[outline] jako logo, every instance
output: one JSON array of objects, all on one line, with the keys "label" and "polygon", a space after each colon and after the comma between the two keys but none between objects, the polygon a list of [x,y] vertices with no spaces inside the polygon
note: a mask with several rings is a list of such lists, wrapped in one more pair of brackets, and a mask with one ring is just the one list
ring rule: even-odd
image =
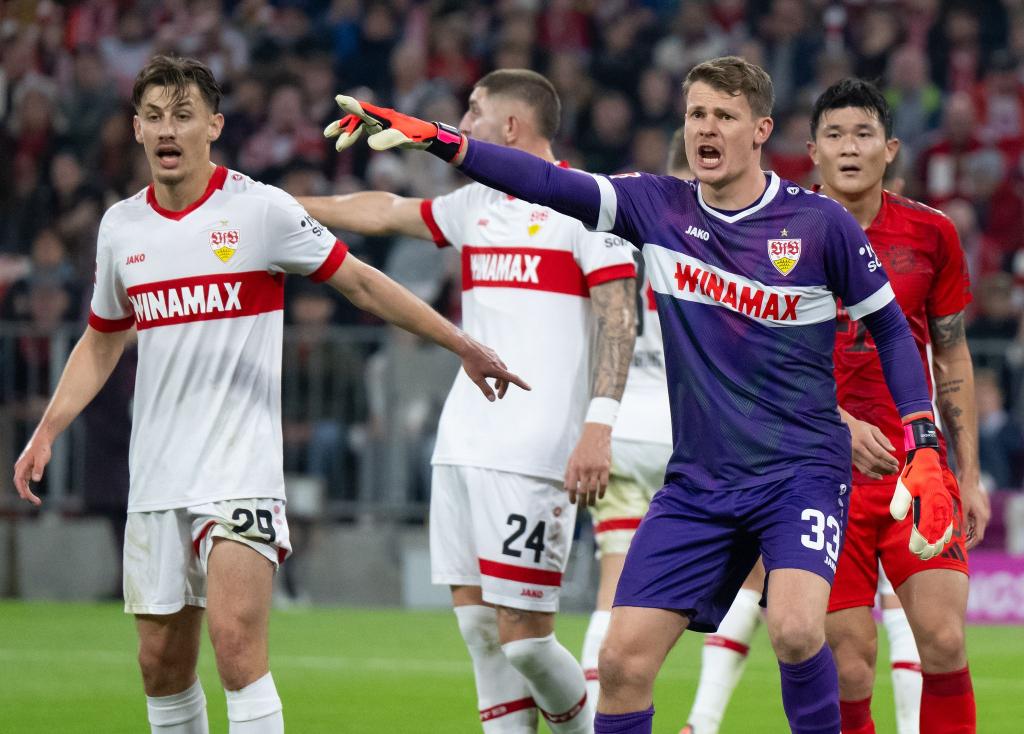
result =
[{"label": "jako logo", "polygon": [[138,254],[129,255],[126,260],[126,265],[141,263],[145,261],[145,253],[136,253]]},{"label": "jako logo", "polygon": [[703,241],[709,241],[709,233],[702,229],[696,227],[691,225],[686,228],[686,234],[693,236]]},{"label": "jako logo", "polygon": [[526,588],[521,589],[521,597],[538,598],[543,598],[543,591],[532,589]]}]

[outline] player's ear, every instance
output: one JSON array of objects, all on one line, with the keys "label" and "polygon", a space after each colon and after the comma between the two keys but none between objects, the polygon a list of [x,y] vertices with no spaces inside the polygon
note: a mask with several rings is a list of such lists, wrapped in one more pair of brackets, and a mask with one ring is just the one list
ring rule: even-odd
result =
[{"label": "player's ear", "polygon": [[140,119],[138,115],[133,115],[133,127],[135,139],[137,143],[144,143],[141,128],[141,123]]},{"label": "player's ear", "polygon": [[224,118],[223,114],[218,112],[210,116],[208,132],[208,139],[211,143],[219,139],[223,129],[224,123]]},{"label": "player's ear", "polygon": [[818,153],[816,143],[812,140],[808,140],[806,144],[808,153],[815,166],[819,165],[818,157]]},{"label": "player's ear", "polygon": [[897,138],[891,138],[886,141],[886,163],[889,164],[894,161],[901,147],[901,141]]},{"label": "player's ear", "polygon": [[502,130],[503,137],[506,145],[513,145],[522,135],[522,127],[521,122],[515,115],[510,115],[505,118]]},{"label": "player's ear", "polygon": [[772,132],[774,125],[773,119],[769,117],[758,118],[755,129],[754,141],[755,147],[761,147],[767,142]]}]

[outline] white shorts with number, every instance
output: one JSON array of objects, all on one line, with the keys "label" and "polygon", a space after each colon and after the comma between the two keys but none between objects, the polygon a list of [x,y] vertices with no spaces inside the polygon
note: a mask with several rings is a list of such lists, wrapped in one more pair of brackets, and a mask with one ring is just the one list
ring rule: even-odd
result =
[{"label": "white shorts with number", "polygon": [[616,439],[612,439],[612,468],[608,486],[604,495],[591,510],[594,527],[597,558],[607,554],[625,554],[641,520],[646,513],[654,494],[663,486],[666,466],[671,456],[672,447],[667,444]]},{"label": "white shorts with number", "polygon": [[161,511],[128,513],[125,536],[123,585],[126,613],[159,615],[175,613],[187,605],[205,607],[207,561],[215,537],[230,539],[251,547],[269,560],[276,568],[291,552],[284,499],[239,499]]},{"label": "white shorts with number", "polygon": [[559,481],[476,467],[439,465],[433,468],[430,513],[430,537],[432,580],[435,584],[480,586],[485,602],[517,609],[551,612],[557,611],[560,586],[569,555],[575,522],[575,510]]}]

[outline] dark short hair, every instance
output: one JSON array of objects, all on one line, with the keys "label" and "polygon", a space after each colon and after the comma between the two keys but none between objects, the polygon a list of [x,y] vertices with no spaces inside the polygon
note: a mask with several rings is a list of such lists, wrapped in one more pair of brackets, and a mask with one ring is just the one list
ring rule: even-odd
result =
[{"label": "dark short hair", "polygon": [[557,134],[561,117],[561,104],[558,94],[551,82],[541,74],[527,69],[500,69],[487,74],[476,83],[475,87],[484,88],[490,94],[507,96],[524,102],[534,110],[539,133],[550,141]]},{"label": "dark short hair", "polygon": [[189,85],[195,84],[205,102],[212,112],[217,113],[222,95],[222,91],[209,67],[193,58],[158,55],[153,57],[139,73],[134,82],[132,93],[132,104],[135,110],[139,111],[145,91],[151,86],[161,86],[173,90],[173,99],[178,102],[188,96]]},{"label": "dark short hair", "polygon": [[681,169],[691,170],[685,150],[684,126],[680,126],[673,133],[669,146],[667,165],[667,172],[671,175],[673,171],[677,171]]},{"label": "dark short hair", "polygon": [[815,138],[823,114],[828,111],[845,108],[859,108],[874,114],[883,127],[887,138],[893,137],[893,118],[892,111],[885,97],[874,83],[858,78],[846,78],[837,82],[825,90],[814,102],[810,120],[810,128],[811,140]]},{"label": "dark short hair", "polygon": [[683,84],[684,99],[695,82],[704,82],[716,90],[725,92],[733,96],[744,95],[754,114],[759,117],[766,117],[771,115],[774,102],[773,84],[768,74],[760,67],[736,56],[726,56],[709,60],[691,68]]}]

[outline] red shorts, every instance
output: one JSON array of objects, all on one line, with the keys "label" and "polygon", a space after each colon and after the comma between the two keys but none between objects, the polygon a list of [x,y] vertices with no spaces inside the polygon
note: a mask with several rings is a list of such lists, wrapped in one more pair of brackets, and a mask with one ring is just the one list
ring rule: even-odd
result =
[{"label": "red shorts", "polygon": [[855,485],[851,495],[849,515],[845,541],[840,556],[829,602],[828,612],[863,606],[873,607],[878,583],[878,559],[895,590],[912,575],[923,570],[949,569],[968,574],[967,555],[964,541],[959,487],[951,471],[944,469],[945,482],[953,498],[953,536],[940,555],[926,561],[921,560],[908,549],[913,512],[901,521],[894,521],[889,512],[889,506],[896,483]]}]

